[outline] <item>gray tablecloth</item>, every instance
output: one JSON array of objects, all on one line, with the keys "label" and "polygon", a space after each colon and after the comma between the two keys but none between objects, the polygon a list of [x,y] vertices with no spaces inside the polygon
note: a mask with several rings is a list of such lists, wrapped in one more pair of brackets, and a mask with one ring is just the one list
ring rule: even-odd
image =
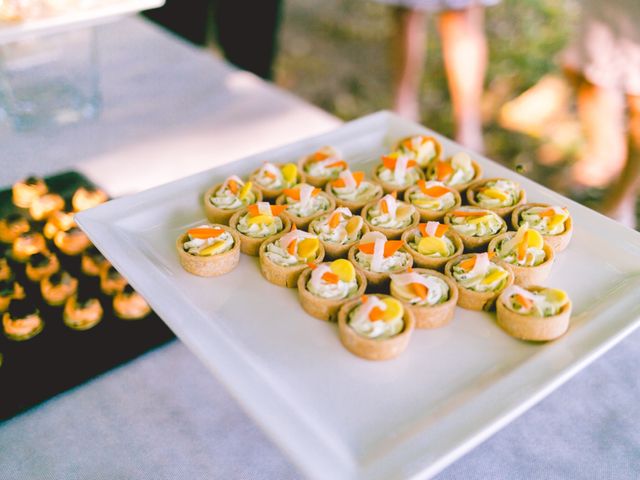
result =
[{"label": "gray tablecloth", "polygon": [[[127,192],[189,173],[236,156],[331,127],[336,120],[288,95],[236,73],[204,52],[196,51],[139,20],[132,19],[103,28],[105,112],[99,121],[60,130],[15,134],[5,127],[0,133],[0,184],[5,185],[31,171],[42,174],[78,164],[115,193]],[[0,425],[0,479],[289,479],[303,476],[240,409],[224,389],[179,341],[175,341]],[[640,334],[635,333],[524,415],[441,473],[441,479],[597,478],[639,478],[640,469]],[[275,131],[287,128],[280,141],[268,133],[239,153],[233,132],[215,137],[231,120],[250,127],[252,119],[272,117]],[[177,173],[167,160],[184,149],[192,148],[192,159]],[[156,163],[155,170],[132,181],[120,178],[141,175],[140,170]],[[194,103],[185,91],[199,89],[202,101]],[[167,142],[144,142],[161,133]],[[229,88],[223,96],[214,93],[224,85]],[[122,168],[115,174],[109,172],[116,164]]]}]

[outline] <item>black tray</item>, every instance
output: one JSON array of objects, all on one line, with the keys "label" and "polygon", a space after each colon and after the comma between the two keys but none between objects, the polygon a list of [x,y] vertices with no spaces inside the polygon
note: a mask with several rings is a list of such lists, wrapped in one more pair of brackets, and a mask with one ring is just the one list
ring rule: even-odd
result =
[{"label": "black tray", "polygon": [[[49,248],[57,254],[62,266],[88,288],[94,289],[104,309],[103,319],[98,325],[86,331],[76,331],[65,326],[62,320],[62,307],[51,307],[44,302],[39,291],[39,286],[29,281],[24,272],[24,267],[10,260],[10,264],[18,280],[25,288],[27,298],[37,304],[45,324],[43,331],[30,340],[19,342],[9,340],[0,332],[0,352],[3,356],[3,362],[0,368],[0,422],[55,395],[84,382],[174,338],[173,332],[153,313],[143,319],[128,321],[119,319],[113,314],[112,298],[100,292],[98,279],[81,274],[79,258],[69,257],[59,252],[53,243],[49,241]],[[50,191],[58,193],[65,199],[68,209],[74,191],[79,187],[92,185],[88,179],[76,172],[65,172],[45,179]],[[19,210],[11,204],[11,189],[0,191],[0,217]],[[5,247],[0,243],[0,255],[4,254]],[[42,223],[32,222],[35,227],[41,229]]]}]

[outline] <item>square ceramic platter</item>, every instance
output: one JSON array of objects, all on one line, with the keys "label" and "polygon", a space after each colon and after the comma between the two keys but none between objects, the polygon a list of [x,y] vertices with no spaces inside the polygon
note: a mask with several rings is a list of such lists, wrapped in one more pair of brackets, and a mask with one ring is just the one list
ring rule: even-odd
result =
[{"label": "square ceramic platter", "polygon": [[0,44],[16,41],[29,36],[52,34],[76,28],[88,27],[111,21],[123,16],[154,8],[158,8],[165,4],[165,0],[97,0],[88,6],[44,17],[12,22],[0,22]]},{"label": "square ceramic platter", "polygon": [[199,278],[184,272],[178,263],[174,242],[180,232],[203,221],[202,194],[210,186],[234,173],[246,176],[264,161],[292,161],[328,143],[341,149],[353,168],[369,171],[397,139],[421,132],[439,137],[447,156],[464,148],[423,127],[382,111],[349,123],[329,133],[236,161],[135,195],[115,200],[78,215],[77,221],[94,243],[148,300],[155,311],[228,388],[249,413],[311,478],[358,479],[426,478],[433,475],[515,418],[631,332],[638,324],[640,309],[636,293],[640,285],[640,235],[487,159],[471,154],[482,164],[486,177],[503,176],[520,181],[531,201],[569,206],[576,228],[571,246],[559,255],[548,284],[568,290],[575,306],[570,331],[558,341],[540,345],[512,339],[497,327],[492,314],[457,309],[455,320],[447,328],[416,331],[405,353],[393,361],[369,362],[354,356],[341,346],[335,326],[309,317],[298,304],[296,290],[277,287],[262,279],[256,258],[242,255],[239,267],[221,278]]}]

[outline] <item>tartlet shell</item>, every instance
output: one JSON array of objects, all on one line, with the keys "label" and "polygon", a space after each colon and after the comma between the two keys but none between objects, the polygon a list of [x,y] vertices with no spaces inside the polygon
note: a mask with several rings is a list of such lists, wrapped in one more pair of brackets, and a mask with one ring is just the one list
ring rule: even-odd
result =
[{"label": "tartlet shell", "polygon": [[[569,329],[572,306],[571,300],[564,306],[557,315],[546,317],[537,317],[519,314],[506,307],[500,299],[496,304],[497,311],[497,323],[505,332],[511,336],[522,340],[533,341],[547,341],[556,339],[564,334]],[[532,290],[541,289],[542,287],[529,288]]]},{"label": "tartlet shell", "polygon": [[494,305],[497,299],[503,290],[513,284],[514,280],[514,275],[512,270],[509,265],[499,265],[508,271],[508,278],[506,284],[500,291],[494,292],[478,292],[465,288],[456,281],[452,273],[452,267],[460,261],[470,257],[472,254],[465,254],[452,259],[445,265],[445,275],[452,279],[458,289],[458,306],[467,309],[480,311],[485,310],[490,310]]},{"label": "tartlet shell", "polygon": [[403,233],[416,227],[420,221],[420,216],[414,206],[414,211],[412,214],[412,220],[410,224],[404,228],[396,229],[378,227],[371,224],[367,218],[367,212],[379,202],[375,201],[367,204],[362,210],[361,215],[365,224],[368,226],[371,231],[377,231],[382,233],[390,240],[400,239],[402,237]]},{"label": "tartlet shell", "polygon": [[[321,238],[320,240],[325,250],[325,258],[327,259],[334,260],[340,258],[346,258],[349,250],[352,246],[358,243],[361,237],[370,231],[366,223],[363,220],[360,238],[343,245],[324,241]],[[322,217],[319,217],[310,222],[308,231],[315,234],[311,226],[314,222],[320,219]]]},{"label": "tartlet shell", "polygon": [[[433,136],[424,135],[422,136],[426,137],[434,143],[435,155],[432,159],[431,158],[428,163],[436,161],[440,159],[442,155],[442,146],[440,142]],[[403,138],[397,141],[393,149],[397,151],[401,147],[403,142],[414,137],[418,135],[412,135]]]},{"label": "tartlet shell", "polygon": [[228,226],[237,233],[240,239],[240,249],[242,253],[252,256],[258,256],[261,244],[279,234],[288,232],[291,228],[291,222],[287,216],[279,215],[283,223],[283,229],[278,234],[262,238],[256,238],[248,236],[237,230],[237,225],[240,218],[243,215],[247,212],[248,208],[246,207],[236,212],[230,219]]},{"label": "tartlet shell", "polygon": [[494,177],[493,178],[481,179],[475,181],[470,184],[466,192],[466,197],[469,205],[493,211],[507,221],[509,216],[518,206],[523,205],[526,201],[526,192],[519,183],[511,180],[508,180],[518,185],[519,189],[519,195],[518,200],[514,205],[503,207],[487,207],[479,205],[475,197],[476,189],[490,181],[505,180],[504,178]]},{"label": "tartlet shell", "polygon": [[[519,286],[526,287],[543,284],[549,276],[554,262],[555,256],[553,248],[544,240],[543,249],[545,253],[545,260],[537,266],[527,267],[509,264],[497,256],[493,260],[502,266],[508,266],[514,274],[514,283]],[[513,237],[516,232],[507,232],[494,238],[488,245],[488,252],[495,252],[497,244],[504,239]]]},{"label": "tartlet shell", "polygon": [[496,234],[479,237],[471,236],[463,234],[455,230],[454,226],[451,222],[451,213],[449,212],[444,217],[444,223],[451,226],[451,229],[455,231],[459,236],[463,243],[465,251],[473,252],[482,250],[487,247],[491,240],[504,233],[508,230],[508,226],[505,220],[501,216],[502,223],[502,227]]},{"label": "tartlet shell", "polygon": [[[320,211],[313,215],[306,217],[302,217],[292,214],[285,210],[283,214],[290,219],[291,222],[296,225],[297,228],[306,230],[312,221],[328,213],[331,213],[336,207],[335,199],[324,191],[317,194],[326,198],[329,202],[329,206],[327,210]],[[285,195],[283,194],[276,199],[276,205],[285,205],[286,203]]]},{"label": "tartlet shell", "polygon": [[213,227],[222,229],[229,233],[233,237],[234,244],[231,249],[223,253],[209,256],[200,256],[192,255],[184,251],[183,245],[188,239],[188,233],[183,233],[178,237],[175,244],[181,266],[188,272],[198,276],[209,277],[219,276],[227,273],[231,271],[238,265],[240,257],[240,249],[241,243],[239,233],[224,225],[214,224]]},{"label": "tartlet shell", "polygon": [[[470,185],[476,181],[481,179],[483,174],[483,170],[481,166],[476,161],[472,159],[471,162],[475,173],[473,178],[468,182],[463,184],[455,185],[450,185],[444,184],[448,187],[456,190],[461,193],[465,191]],[[430,162],[429,166],[425,170],[425,178],[428,180],[437,180],[436,178],[432,178],[433,170],[435,162]]]},{"label": "tartlet shell", "polygon": [[446,257],[432,257],[424,255],[420,253],[409,245],[409,241],[413,239],[418,231],[418,228],[413,228],[404,232],[401,238],[405,244],[408,252],[412,255],[414,265],[420,268],[443,271],[446,263],[453,258],[463,254],[464,250],[464,245],[458,233],[450,229],[445,234],[452,242],[456,248],[452,256]]},{"label": "tartlet shell", "polygon": [[381,199],[383,195],[383,191],[382,187],[378,184],[374,182],[371,183],[379,188],[378,191],[374,197],[368,200],[360,202],[350,201],[341,199],[332,192],[331,182],[328,182],[325,187],[325,191],[330,197],[334,199],[337,207],[344,207],[348,208],[354,215],[358,215],[366,204],[377,201]]},{"label": "tartlet shell", "polygon": [[[355,298],[342,305],[338,313],[338,325],[339,337],[341,342],[345,348],[355,355],[367,360],[386,360],[394,358],[401,354],[407,347],[412,334],[415,328],[415,320],[413,314],[409,309],[405,308],[403,317],[404,325],[404,329],[400,333],[393,337],[381,340],[369,339],[361,336],[347,324],[347,318],[350,311],[363,301],[359,298]],[[380,295],[380,297],[389,297],[389,295]]]},{"label": "tartlet shell", "polygon": [[441,273],[434,270],[422,268],[414,268],[413,271],[417,273],[425,273],[441,279],[449,286],[450,292],[449,298],[446,302],[432,306],[423,306],[413,305],[405,301],[398,295],[397,290],[393,283],[390,284],[390,292],[393,297],[399,300],[404,304],[405,308],[411,310],[414,316],[417,329],[429,329],[438,328],[450,323],[454,316],[456,306],[458,302],[458,286],[452,279]]},{"label": "tartlet shell", "polygon": [[377,164],[373,170],[372,177],[373,181],[378,184],[382,187],[385,194],[397,192],[399,199],[403,199],[406,191],[416,185],[418,180],[424,179],[424,174],[420,168],[416,167],[415,169],[418,173],[419,177],[414,184],[401,187],[386,181],[382,180],[379,176],[378,171],[383,164]]},{"label": "tartlet shell", "polygon": [[357,271],[361,271],[367,280],[368,290],[372,292],[377,292],[388,291],[391,273],[402,273],[404,272],[413,265],[413,257],[410,255],[405,246],[402,246],[398,251],[406,252],[409,256],[409,262],[407,266],[404,270],[393,272],[383,273],[373,272],[363,269],[357,261],[355,257],[358,247],[357,243],[351,247],[348,252],[348,260],[353,264]]},{"label": "tartlet shell", "polygon": [[[241,207],[234,209],[224,209],[214,206],[209,199],[222,187],[223,183],[218,183],[207,190],[203,197],[203,203],[206,216],[209,222],[217,224],[229,225],[229,221],[233,214],[245,207]],[[262,192],[252,185],[251,191],[253,192],[256,198],[255,203],[263,201]]]},{"label": "tartlet shell", "polygon": [[312,316],[321,320],[333,322],[337,321],[337,315],[341,306],[354,298],[358,298],[362,296],[366,290],[367,284],[366,278],[361,271],[356,270],[355,272],[358,284],[358,288],[355,294],[349,298],[338,300],[322,298],[315,295],[308,291],[306,286],[312,271],[308,266],[300,275],[297,282],[299,300],[303,309]]},{"label": "tartlet shell", "polygon": [[[543,235],[544,240],[557,252],[561,252],[567,248],[571,240],[573,232],[573,223],[572,218],[570,215],[565,222],[565,230],[563,233],[556,235]],[[511,223],[514,229],[518,229],[520,225],[519,216],[522,211],[532,207],[551,207],[551,204],[539,203],[527,203],[517,207],[512,213],[511,218]]]},{"label": "tartlet shell", "polygon": [[[285,187],[278,189],[272,189],[261,186],[256,180],[256,177],[259,172],[261,167],[259,167],[250,174],[250,179],[255,189],[260,191],[264,200],[269,202],[274,200],[282,193],[284,189],[290,187]],[[296,185],[297,184],[305,182],[306,177],[304,173],[298,168]],[[279,168],[282,168],[287,163],[272,163]]]},{"label": "tartlet shell", "polygon": [[315,187],[324,188],[328,182],[335,179],[331,177],[325,177],[315,176],[310,174],[304,170],[305,165],[310,161],[313,154],[309,155],[306,155],[300,158],[297,163],[299,171],[303,173],[305,182]]},{"label": "tartlet shell", "polygon": [[462,204],[462,199],[459,191],[451,187],[449,187],[455,198],[455,204],[449,209],[441,211],[435,211],[421,208],[411,202],[409,199],[412,193],[420,189],[420,186],[415,185],[406,190],[404,196],[404,200],[414,206],[420,215],[421,220],[422,222],[435,221],[439,221],[443,219],[447,212],[459,208]]},{"label": "tartlet shell", "polygon": [[[304,270],[308,267],[306,263],[289,267],[279,265],[269,259],[265,254],[267,245],[274,242],[288,232],[283,232],[279,234],[271,237],[270,236],[268,241],[264,241],[260,246],[259,251],[259,263],[262,274],[266,280],[276,285],[284,287],[293,288],[297,286],[298,279]],[[315,263],[321,263],[324,259],[325,252],[322,243],[319,241],[319,248],[316,257],[313,261]]]}]

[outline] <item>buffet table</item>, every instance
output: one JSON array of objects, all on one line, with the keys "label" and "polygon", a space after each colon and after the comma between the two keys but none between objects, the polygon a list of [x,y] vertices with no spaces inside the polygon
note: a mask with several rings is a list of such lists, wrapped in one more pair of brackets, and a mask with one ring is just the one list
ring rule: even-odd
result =
[{"label": "buffet table", "polygon": [[[32,172],[41,175],[76,167],[115,197],[142,190],[261,150],[334,128],[340,121],[314,107],[246,73],[236,71],[207,52],[192,47],[140,19],[133,18],[100,27],[101,70],[104,110],[97,120],[63,128],[15,133],[5,124],[0,128],[1,154],[0,185],[8,185]],[[55,398],[0,425],[0,478],[45,478],[172,478],[260,478],[271,479],[300,478],[301,474],[245,414],[219,383],[178,340]],[[525,414],[444,471],[440,478],[636,478],[640,467],[640,435],[636,425],[640,415],[640,355],[640,334],[635,333]]]}]

